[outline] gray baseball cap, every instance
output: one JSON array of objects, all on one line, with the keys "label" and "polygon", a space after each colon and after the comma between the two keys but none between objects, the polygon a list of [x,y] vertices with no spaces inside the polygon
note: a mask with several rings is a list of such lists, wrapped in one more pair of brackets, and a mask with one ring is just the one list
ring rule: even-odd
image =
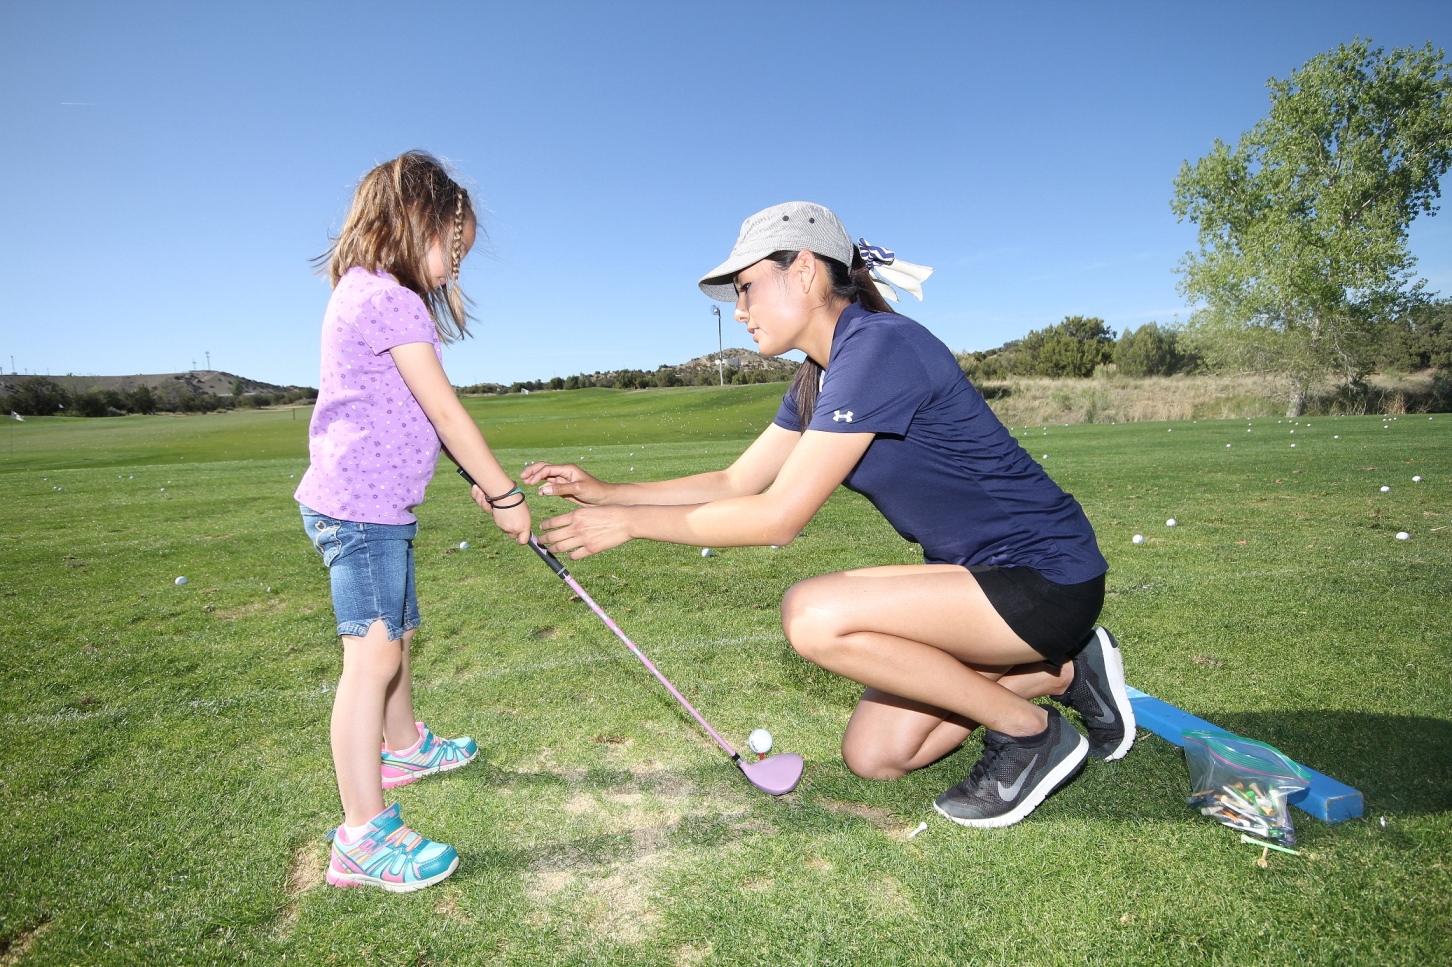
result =
[{"label": "gray baseball cap", "polygon": [[705,275],[699,282],[700,289],[714,301],[736,302],[734,279],[737,273],[775,252],[808,250],[836,260],[848,266],[852,264],[854,245],[845,228],[835,214],[823,206],[808,202],[794,201],[770,207],[751,216],[744,221],[729,258]]}]

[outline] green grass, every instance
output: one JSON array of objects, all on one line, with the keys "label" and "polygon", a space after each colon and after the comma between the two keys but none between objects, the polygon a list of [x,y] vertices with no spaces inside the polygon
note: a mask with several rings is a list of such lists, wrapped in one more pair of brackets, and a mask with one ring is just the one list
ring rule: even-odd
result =
[{"label": "green grass", "polygon": [[[809,762],[799,790],[777,801],[750,789],[626,651],[529,553],[498,539],[451,474],[440,472],[420,513],[419,595],[425,619],[414,650],[418,710],[441,732],[477,736],[484,754],[470,768],[399,790],[406,820],[461,851],[461,870],[444,885],[403,897],[322,888],[323,833],[340,819],[327,748],[327,717],[339,664],[324,568],[304,537],[290,496],[306,460],[302,419],[269,412],[206,417],[28,421],[0,446],[0,598],[7,621],[0,689],[5,754],[0,796],[8,836],[0,864],[0,956],[25,964],[311,963],[908,964],[1024,963],[1419,964],[1452,962],[1452,594],[1452,418],[1311,418],[1309,427],[1267,421],[1074,426],[1018,431],[1029,451],[1083,502],[1112,566],[1105,620],[1124,643],[1131,683],[1222,725],[1262,738],[1366,793],[1367,819],[1329,827],[1295,812],[1303,855],[1254,866],[1257,854],[1186,807],[1187,779],[1180,752],[1147,734],[1122,763],[1098,763],[1021,825],[1000,831],[964,831],[931,814],[931,797],[963,776],[978,744],[895,784],[856,780],[836,750],[858,688],[799,661],[781,636],[776,605],[793,580],[835,569],[918,559],[862,498],[840,491],[796,543],[782,549],[730,549],[703,560],[694,548],[633,544],[574,566],[581,582],[730,738],[762,725]],[[530,458],[579,458],[608,478],[656,478],[723,465],[771,416],[780,386],[635,393],[585,392],[469,402],[510,467]],[[539,516],[561,505],[532,497]]]}]

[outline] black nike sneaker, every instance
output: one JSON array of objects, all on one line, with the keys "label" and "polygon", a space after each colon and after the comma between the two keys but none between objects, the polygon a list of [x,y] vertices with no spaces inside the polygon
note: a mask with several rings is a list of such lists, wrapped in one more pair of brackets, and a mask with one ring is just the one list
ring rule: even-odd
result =
[{"label": "black nike sneaker", "polygon": [[965,780],[936,798],[934,807],[938,813],[960,825],[981,828],[993,828],[1011,825],[1025,818],[1051,793],[1077,775],[1087,761],[1088,741],[1055,709],[1045,706],[1049,724],[1043,733],[1028,737],[1015,737],[985,729],[983,755],[974,765]]},{"label": "black nike sneaker", "polygon": [[1095,628],[1073,659],[1074,677],[1067,691],[1061,695],[1050,696],[1053,700],[1079,712],[1088,732],[1090,756],[1108,761],[1119,759],[1127,753],[1135,741],[1136,725],[1133,709],[1127,693],[1122,654],[1113,636],[1103,626]]}]

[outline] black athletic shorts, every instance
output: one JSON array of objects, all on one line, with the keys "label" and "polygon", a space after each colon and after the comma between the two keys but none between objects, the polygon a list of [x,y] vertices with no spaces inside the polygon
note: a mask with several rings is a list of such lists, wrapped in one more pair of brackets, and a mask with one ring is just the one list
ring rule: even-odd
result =
[{"label": "black athletic shorts", "polygon": [[1105,594],[1105,575],[1075,585],[1061,585],[1048,580],[1035,569],[1027,567],[971,566],[967,569],[973,574],[993,607],[1018,636],[1052,663],[1063,663],[1088,636],[1102,610]]}]

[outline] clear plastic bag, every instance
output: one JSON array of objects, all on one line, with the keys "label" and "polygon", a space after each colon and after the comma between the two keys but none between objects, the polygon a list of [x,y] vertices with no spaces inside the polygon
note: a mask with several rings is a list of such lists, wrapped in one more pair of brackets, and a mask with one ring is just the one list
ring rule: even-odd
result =
[{"label": "clear plastic bag", "polygon": [[1233,829],[1289,845],[1295,842],[1287,799],[1310,785],[1311,773],[1269,744],[1227,733],[1212,731],[1188,731],[1183,734],[1185,755],[1190,774],[1192,793],[1187,802],[1205,815]]}]

